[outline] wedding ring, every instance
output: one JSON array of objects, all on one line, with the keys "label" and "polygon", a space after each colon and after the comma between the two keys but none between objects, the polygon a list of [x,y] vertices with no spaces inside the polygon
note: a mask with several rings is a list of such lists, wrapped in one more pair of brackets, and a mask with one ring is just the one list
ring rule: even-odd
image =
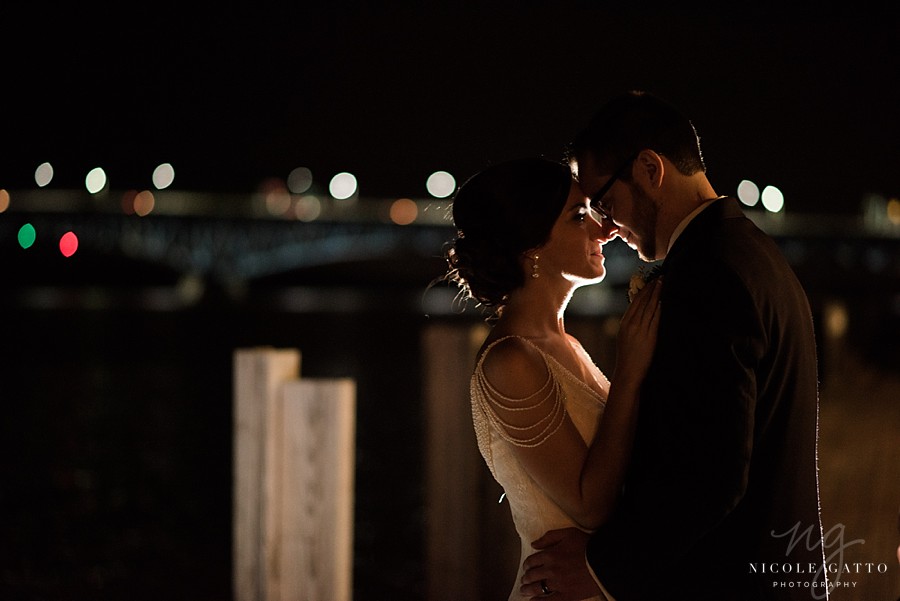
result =
[{"label": "wedding ring", "polygon": [[553,591],[550,589],[548,587],[545,579],[542,579],[540,582],[542,593],[545,595],[550,595]]}]

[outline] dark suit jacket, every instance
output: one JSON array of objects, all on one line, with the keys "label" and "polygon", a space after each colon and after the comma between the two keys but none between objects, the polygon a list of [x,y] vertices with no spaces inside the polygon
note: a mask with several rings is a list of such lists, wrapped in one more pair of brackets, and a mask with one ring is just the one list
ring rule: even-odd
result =
[{"label": "dark suit jacket", "polygon": [[818,378],[816,345],[811,313],[806,294],[775,243],[745,216],[734,198],[726,198],[708,205],[683,231],[663,263],[662,313],[656,353],[643,387],[635,447],[619,506],[611,521],[591,536],[587,560],[616,601],[679,599],[728,601],[750,599],[824,599],[823,552],[817,481]]}]

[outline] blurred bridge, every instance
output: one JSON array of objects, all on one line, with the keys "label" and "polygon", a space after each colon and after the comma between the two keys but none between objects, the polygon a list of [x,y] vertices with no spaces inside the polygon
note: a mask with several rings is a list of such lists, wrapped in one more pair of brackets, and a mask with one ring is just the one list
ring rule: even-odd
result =
[{"label": "blurred bridge", "polygon": [[[17,305],[49,302],[51,289],[67,288],[66,302],[77,302],[78,296],[71,291],[91,289],[96,303],[99,289],[156,289],[156,294],[131,294],[131,300],[173,308],[198,301],[209,288],[222,290],[224,298],[240,299],[253,290],[306,289],[307,295],[295,295],[294,310],[353,311],[360,305],[348,298],[407,306],[407,300],[421,311],[423,290],[444,271],[443,245],[455,235],[449,216],[449,201],[356,199],[348,202],[331,199],[281,199],[276,205],[271,198],[156,192],[153,209],[143,216],[123,209],[120,199],[102,199],[75,191],[33,191],[10,194],[9,208],[0,214],[0,244],[7,288],[17,291]],[[900,224],[870,216],[774,214],[748,207],[747,214],[779,242],[812,297],[886,295],[895,306],[900,296]],[[618,240],[606,245],[607,284],[579,290],[571,308],[575,312],[602,313],[622,310],[624,295],[619,293],[639,264],[633,252]],[[438,286],[427,305],[429,312],[449,312],[454,291]],[[68,231],[78,236],[77,253],[63,257],[57,241]],[[26,222],[34,228],[35,243],[24,249],[17,235]]]}]

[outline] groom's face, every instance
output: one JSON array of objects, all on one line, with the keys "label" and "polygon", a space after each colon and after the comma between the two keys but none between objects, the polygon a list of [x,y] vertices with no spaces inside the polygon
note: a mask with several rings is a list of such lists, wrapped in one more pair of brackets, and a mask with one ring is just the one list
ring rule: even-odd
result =
[{"label": "groom's face", "polygon": [[654,202],[631,176],[634,166],[633,159],[620,166],[614,173],[601,173],[592,157],[588,155],[573,167],[583,193],[591,199],[591,203],[601,214],[604,220],[613,222],[618,230],[617,235],[625,241],[644,261],[654,261],[658,258],[656,244],[656,233],[658,214],[658,207]]}]

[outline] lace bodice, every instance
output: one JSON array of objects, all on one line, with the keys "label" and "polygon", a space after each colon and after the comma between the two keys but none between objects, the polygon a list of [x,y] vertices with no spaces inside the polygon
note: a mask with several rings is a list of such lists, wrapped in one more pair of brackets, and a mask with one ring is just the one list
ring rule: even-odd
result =
[{"label": "lace bodice", "polygon": [[[483,363],[493,346],[507,338],[501,338],[491,343],[479,358],[472,376],[470,388],[474,426],[479,449],[487,465],[497,482],[503,487],[515,527],[521,539],[521,552],[518,575],[509,599],[517,601],[522,598],[517,594],[518,582],[522,575],[521,562],[532,552],[530,543],[548,530],[577,525],[554,501],[550,499],[519,463],[514,454],[515,446],[537,446],[555,431],[551,426],[547,428],[542,439],[521,441],[511,437],[496,420],[490,398],[494,392],[483,371]],[[603,391],[602,396],[554,358],[525,338],[516,337],[529,343],[540,352],[549,373],[549,380],[544,388],[556,387],[560,407],[553,411],[563,411],[573,423],[586,443],[590,443],[594,436],[604,409],[610,383],[596,367],[586,351],[579,345],[575,347],[580,356],[592,368]],[[547,395],[550,402],[557,401]]]}]

